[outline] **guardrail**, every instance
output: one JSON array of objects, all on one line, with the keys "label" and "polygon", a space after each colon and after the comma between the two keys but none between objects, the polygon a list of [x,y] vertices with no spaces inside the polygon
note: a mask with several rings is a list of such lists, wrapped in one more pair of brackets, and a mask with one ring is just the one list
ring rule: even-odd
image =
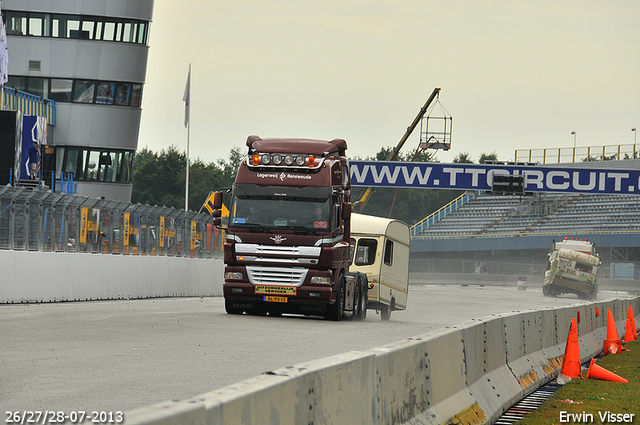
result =
[{"label": "guardrail", "polygon": [[33,95],[10,87],[3,86],[1,87],[4,105],[0,105],[3,109],[12,110],[20,110],[24,115],[37,116],[41,116],[47,118],[47,123],[51,125],[56,125],[56,102],[52,100]]},{"label": "guardrail", "polygon": [[465,192],[457,198],[417,223],[410,228],[411,238],[415,237],[426,228],[430,227],[448,215],[464,205],[475,197],[475,194],[472,195]]},{"label": "guardrail", "polygon": [[185,400],[166,402],[125,412],[126,424],[157,424],[170,425],[183,423],[272,425],[291,424],[349,424],[380,425],[409,423],[438,424],[449,423],[490,424],[513,404],[557,376],[562,364],[571,320],[577,317],[581,361],[585,361],[603,352],[603,342],[606,337],[606,311],[611,308],[619,331],[624,327],[628,307],[632,306],[637,318],[640,310],[640,297],[597,302],[562,308],[504,314],[465,323],[366,351],[356,351],[275,370],[239,383]]},{"label": "guardrail", "polygon": [[0,187],[0,249],[53,252],[67,252],[162,256],[201,258],[212,258],[219,254],[223,237],[215,226],[211,215],[163,207],[135,204],[20,188]]},{"label": "guardrail", "polygon": [[636,144],[619,144],[617,145],[609,145],[585,147],[550,148],[530,149],[519,149],[515,151],[515,161],[537,162],[543,164],[557,164],[571,162],[588,162],[608,160],[639,159],[640,151]]}]

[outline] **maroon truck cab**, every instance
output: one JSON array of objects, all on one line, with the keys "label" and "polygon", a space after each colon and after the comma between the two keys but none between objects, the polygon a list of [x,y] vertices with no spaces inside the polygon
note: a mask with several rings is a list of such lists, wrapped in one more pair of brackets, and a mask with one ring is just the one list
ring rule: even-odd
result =
[{"label": "maroon truck cab", "polygon": [[359,317],[366,307],[366,286],[360,284],[349,273],[350,247],[350,180],[346,155],[347,143],[341,139],[327,141],[303,139],[263,139],[251,135],[247,140],[248,153],[240,165],[232,191],[224,252],[225,269],[223,290],[226,310],[229,314],[279,315],[286,313],[320,315],[338,321],[347,313]]}]

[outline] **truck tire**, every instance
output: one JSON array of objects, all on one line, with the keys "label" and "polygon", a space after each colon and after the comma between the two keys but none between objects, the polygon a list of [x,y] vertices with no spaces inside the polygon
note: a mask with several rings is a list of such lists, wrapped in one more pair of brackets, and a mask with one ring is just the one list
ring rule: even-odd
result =
[{"label": "truck tire", "polygon": [[358,273],[356,276],[356,287],[354,297],[354,313],[353,318],[357,321],[361,321],[366,318],[367,296],[366,275]]},{"label": "truck tire", "polygon": [[328,305],[327,312],[324,318],[335,321],[340,321],[343,317],[345,302],[346,280],[345,276],[341,272],[339,279],[336,301],[333,305]]},{"label": "truck tire", "polygon": [[362,274],[361,291],[361,307],[360,320],[364,321],[367,315],[368,301],[368,282],[366,274]]}]

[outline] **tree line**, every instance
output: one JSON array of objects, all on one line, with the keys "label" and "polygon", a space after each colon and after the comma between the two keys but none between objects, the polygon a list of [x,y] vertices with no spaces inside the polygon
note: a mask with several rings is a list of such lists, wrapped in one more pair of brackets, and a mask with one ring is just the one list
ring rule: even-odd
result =
[{"label": "tree line", "polygon": [[[186,155],[174,146],[156,153],[145,147],[137,152],[134,164],[132,202],[137,203],[170,207],[178,209],[184,208],[186,168]],[[459,190],[377,188],[360,213],[399,219],[411,225],[419,221],[462,194]],[[198,212],[211,191],[229,188],[233,185],[238,168],[244,156],[237,146],[230,151],[227,160],[221,159],[215,162],[207,163],[198,158],[190,162],[189,175],[189,209]],[[414,150],[404,154],[400,153],[398,161],[438,162],[432,152]],[[364,160],[385,160],[394,148],[387,147],[382,149],[375,155]],[[454,158],[453,163],[474,163],[468,152],[461,152]],[[352,187],[352,202],[354,203],[361,198],[366,188]],[[479,159],[479,163],[489,160],[497,160],[497,155],[493,153],[487,154],[483,153]]]}]

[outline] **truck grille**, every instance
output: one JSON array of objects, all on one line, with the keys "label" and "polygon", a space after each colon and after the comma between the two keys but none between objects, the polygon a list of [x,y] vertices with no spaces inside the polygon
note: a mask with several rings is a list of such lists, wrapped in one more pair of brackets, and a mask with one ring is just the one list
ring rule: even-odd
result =
[{"label": "truck grille", "polygon": [[273,267],[247,266],[246,268],[250,283],[254,285],[258,284],[294,286],[298,287],[302,285],[307,275],[308,269],[304,268],[283,268]]},{"label": "truck grille", "polygon": [[293,257],[305,256],[310,257],[320,257],[321,247],[297,246],[281,246],[269,245],[245,244],[237,243],[235,247],[236,253],[241,254],[247,254],[264,255],[266,254]]}]

